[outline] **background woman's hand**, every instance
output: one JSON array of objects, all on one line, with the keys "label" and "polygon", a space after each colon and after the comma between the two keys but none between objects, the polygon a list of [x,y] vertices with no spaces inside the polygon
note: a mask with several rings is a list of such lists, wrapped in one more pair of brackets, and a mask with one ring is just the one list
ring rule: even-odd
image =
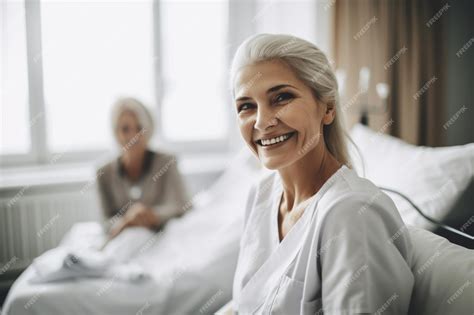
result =
[{"label": "background woman's hand", "polygon": [[124,219],[128,222],[128,226],[134,226],[153,227],[159,225],[159,220],[158,216],[154,213],[152,209],[146,206],[145,204],[139,202],[132,205],[130,209],[125,213]]},{"label": "background woman's hand", "polygon": [[155,227],[160,225],[160,221],[159,217],[153,210],[142,203],[139,202],[132,205],[127,211],[122,219],[118,221],[111,229],[110,234],[110,239],[114,238],[119,234],[126,228],[130,226],[141,226],[149,228]]}]

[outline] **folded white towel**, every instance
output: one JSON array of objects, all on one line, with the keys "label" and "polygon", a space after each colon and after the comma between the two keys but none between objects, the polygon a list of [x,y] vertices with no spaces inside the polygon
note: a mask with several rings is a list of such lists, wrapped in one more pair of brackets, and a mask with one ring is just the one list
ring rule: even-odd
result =
[{"label": "folded white towel", "polygon": [[137,281],[146,279],[150,276],[139,265],[131,263],[122,263],[117,261],[110,256],[99,251],[89,249],[75,250],[63,247],[59,247],[46,252],[34,260],[32,264],[36,274],[29,280],[34,283],[42,283],[72,279],[80,278],[93,277],[112,278],[125,281]]},{"label": "folded white towel", "polygon": [[112,278],[125,281],[140,281],[150,276],[140,265],[130,262],[159,239],[159,235],[145,228],[136,227],[128,228],[108,243],[101,252],[99,244],[105,240],[103,233],[89,225],[79,224],[68,234],[61,246],[44,253],[33,261],[32,265],[37,274],[30,281],[36,283],[41,283],[88,277]]}]

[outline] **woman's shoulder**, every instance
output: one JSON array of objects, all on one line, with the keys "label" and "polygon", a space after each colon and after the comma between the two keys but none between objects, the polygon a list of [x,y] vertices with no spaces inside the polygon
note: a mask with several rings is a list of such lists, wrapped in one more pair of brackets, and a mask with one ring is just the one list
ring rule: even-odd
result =
[{"label": "woman's shoulder", "polygon": [[335,181],[337,188],[349,193],[350,192],[356,194],[372,193],[379,190],[375,184],[369,180],[358,175],[356,171],[346,166],[342,166],[344,167],[333,177],[338,177]]},{"label": "woman's shoulder", "polygon": [[323,197],[324,202],[331,202],[348,200],[350,202],[365,201],[369,198],[374,196],[386,198],[390,198],[377,187],[374,183],[367,179],[359,176],[355,171],[345,166],[341,171],[336,173],[332,178],[328,179],[334,182]]},{"label": "woman's shoulder", "polygon": [[115,171],[116,173],[118,169],[118,158],[114,158],[113,160],[108,160],[110,161],[101,164],[96,170],[96,175],[98,180],[101,179],[111,176],[112,173],[113,175]]},{"label": "woman's shoulder", "polygon": [[327,191],[321,199],[319,203],[322,217],[330,216],[335,217],[345,216],[350,222],[350,218],[369,217],[371,216],[378,217],[384,220],[396,221],[399,225],[402,220],[394,203],[390,197],[369,180],[361,177],[353,170],[347,168]]},{"label": "woman's shoulder", "polygon": [[154,163],[155,164],[177,163],[177,158],[175,154],[168,152],[165,151],[149,150],[148,153],[151,156]]},{"label": "woman's shoulder", "polygon": [[343,232],[347,240],[354,238],[363,243],[366,242],[379,241],[385,244],[393,243],[408,260],[411,246],[411,242],[406,232],[406,227],[397,208],[391,198],[378,188],[375,184],[368,180],[360,177],[353,171],[348,169],[342,177],[327,192],[321,199],[317,206],[317,219],[315,223],[319,228],[319,237],[324,241],[330,240]]},{"label": "woman's shoulder", "polygon": [[155,151],[149,151],[150,156],[152,157],[151,160],[151,169],[155,171],[155,172],[161,170],[161,169],[166,170],[170,168],[172,166],[176,165],[178,162],[177,156],[171,153],[166,152],[162,151],[158,151],[154,150]]},{"label": "woman's shoulder", "polygon": [[[173,154],[167,152],[161,151],[151,150],[147,150],[146,153],[147,172],[156,172],[160,170],[164,172],[172,166],[172,165],[177,163],[177,157]],[[96,169],[96,173],[97,177],[106,178],[114,175],[119,173],[119,159],[120,158],[116,157],[111,160],[102,164]]]},{"label": "woman's shoulder", "polygon": [[175,170],[177,169],[177,159],[175,155],[166,152],[153,150],[147,150],[144,165],[144,173],[147,178],[152,178],[153,182],[157,182],[158,178],[167,179],[173,178],[177,175]]}]

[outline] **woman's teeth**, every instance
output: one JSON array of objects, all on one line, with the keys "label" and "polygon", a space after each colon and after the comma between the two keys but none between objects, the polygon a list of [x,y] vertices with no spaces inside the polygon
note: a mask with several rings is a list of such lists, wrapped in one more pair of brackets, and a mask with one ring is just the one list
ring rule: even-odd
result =
[{"label": "woman's teeth", "polygon": [[293,134],[294,133],[287,133],[289,134],[282,135],[274,138],[268,139],[263,139],[259,141],[262,146],[268,146],[285,141],[290,138]]}]

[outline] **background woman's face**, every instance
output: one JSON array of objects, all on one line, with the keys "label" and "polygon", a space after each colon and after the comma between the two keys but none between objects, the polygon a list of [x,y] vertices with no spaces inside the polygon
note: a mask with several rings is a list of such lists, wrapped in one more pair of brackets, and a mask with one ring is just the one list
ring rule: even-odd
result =
[{"label": "background woman's face", "polygon": [[145,134],[145,130],[142,129],[136,116],[133,112],[129,111],[125,111],[119,116],[118,123],[116,133],[117,139],[119,143],[124,151],[129,150],[144,150],[146,147]]},{"label": "background woman's face", "polygon": [[238,114],[238,124],[243,138],[252,151],[256,154],[265,167],[272,169],[278,169],[290,165],[315,148],[319,144],[322,137],[322,120],[325,116],[326,106],[318,104],[310,88],[296,76],[289,66],[277,60],[246,66],[237,73],[234,89],[235,93],[235,107]]}]

